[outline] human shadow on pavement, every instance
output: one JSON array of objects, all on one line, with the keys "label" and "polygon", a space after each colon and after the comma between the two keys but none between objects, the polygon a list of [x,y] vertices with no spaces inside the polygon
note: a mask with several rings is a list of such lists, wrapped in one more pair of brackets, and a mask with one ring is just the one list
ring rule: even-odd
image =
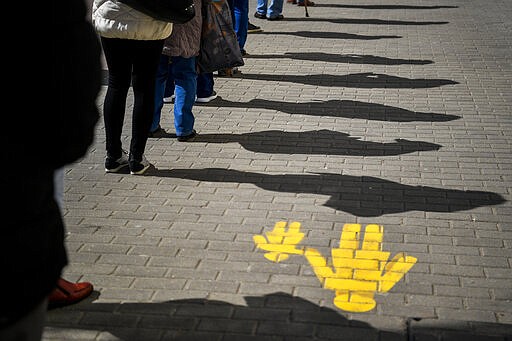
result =
[{"label": "human shadow on pavement", "polygon": [[365,73],[359,73],[343,75],[313,74],[298,75],[282,74],[259,74],[243,73],[241,79],[246,79],[266,81],[276,81],[289,82],[319,86],[338,87],[361,88],[408,88],[412,89],[419,88],[431,88],[446,85],[460,84],[458,82],[446,79],[415,79],[367,72]]},{"label": "human shadow on pavement", "polygon": [[507,202],[502,196],[492,192],[439,188],[427,186],[406,185],[376,177],[344,175],[329,173],[288,174],[267,174],[218,168],[188,169],[156,169],[147,175],[154,176],[213,182],[248,183],[269,191],[321,195],[330,197],[323,205],[339,211],[343,211],[359,217],[376,217],[386,214],[400,213],[410,211],[437,212],[454,212],[472,209],[483,206],[497,205]]},{"label": "human shadow on pavement", "polygon": [[339,8],[344,8],[367,9],[428,9],[441,9],[454,8],[458,8],[458,6],[444,5],[433,5],[429,6],[417,5],[360,5],[338,4],[329,4],[315,3],[315,7]]},{"label": "human shadow on pavement", "polygon": [[317,52],[302,52],[298,53],[292,52],[286,52],[283,54],[249,54],[244,58],[259,59],[268,59],[272,58],[281,59],[292,59],[299,60],[318,61],[339,63],[354,64],[390,65],[421,65],[432,64],[434,61],[427,60],[397,59],[371,55],[349,54],[340,54]]},{"label": "human shadow on pavement", "polygon": [[338,24],[352,24],[375,25],[438,25],[447,24],[450,22],[444,21],[409,21],[395,20],[373,19],[345,18],[339,18],[335,19],[329,18],[315,18],[317,17],[299,18],[287,17],[282,21],[311,21],[326,22]]},{"label": "human shadow on pavement", "polygon": [[183,341],[302,341],[310,340],[323,341],[375,341],[379,340],[398,341],[441,340],[445,341],[478,340],[497,340],[510,341],[512,325],[467,321],[391,317],[393,325],[386,324],[386,315],[379,324],[386,327],[377,328],[356,318],[348,319],[339,311],[318,305],[302,298],[280,292],[259,296],[244,296],[245,304],[235,304],[223,301],[208,299],[184,299],[150,303],[113,303],[93,302],[100,295],[95,291],[90,297],[79,303],[50,311],[45,326],[43,340],[106,340],[129,341],[160,341],[164,340]]},{"label": "human shadow on pavement", "polygon": [[[270,31],[255,32],[254,34],[267,35],[290,35],[302,37],[306,38],[323,39],[349,39],[366,40],[389,39],[402,38],[401,36],[393,35],[363,35],[347,33],[337,32],[325,32],[303,31],[292,31],[288,32]],[[247,55],[248,58],[251,55]]]},{"label": "human shadow on pavement", "polygon": [[276,110],[287,113],[292,114],[315,116],[326,116],[342,118],[361,119],[376,121],[401,122],[411,122],[415,121],[428,122],[445,122],[460,119],[460,116],[448,114],[419,112],[381,104],[349,100],[312,101],[308,102],[294,103],[262,99],[252,99],[248,102],[230,101],[220,97],[208,103],[203,103],[199,106],[207,106],[223,108],[231,107],[238,108],[258,108],[272,110]]},{"label": "human shadow on pavement", "polygon": [[289,132],[278,130],[270,130],[237,134],[227,133],[206,133],[198,135],[188,143],[202,142],[207,143],[230,143],[235,142],[240,144],[244,149],[259,153],[286,154],[316,154],[335,155],[358,156],[391,156],[417,152],[422,151],[432,151],[441,149],[441,145],[420,141],[413,141],[402,139],[397,139],[393,142],[385,143],[359,140],[359,137],[352,137],[348,134],[331,130],[324,129],[318,130],[295,132]]},{"label": "human shadow on pavement", "polygon": [[60,335],[66,329],[72,329],[77,338],[81,335],[74,330],[84,329],[97,332],[89,334],[94,341],[100,334],[105,339],[112,339],[112,335],[121,341],[186,340],[206,341],[237,340],[257,341],[286,340],[335,340],[342,341],[365,340],[388,340],[407,341],[405,330],[389,331],[376,329],[364,321],[349,320],[339,312],[313,303],[299,297],[295,297],[285,293],[279,292],[261,296],[245,296],[246,305],[239,305],[217,300],[199,299],[186,299],[166,301],[158,303],[95,303],[90,300],[83,301],[76,305],[50,311],[45,327],[45,336]]}]

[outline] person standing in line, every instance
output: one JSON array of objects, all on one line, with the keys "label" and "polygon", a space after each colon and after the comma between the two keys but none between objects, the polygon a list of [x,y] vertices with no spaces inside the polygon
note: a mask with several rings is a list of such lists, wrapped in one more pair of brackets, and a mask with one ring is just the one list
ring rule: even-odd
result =
[{"label": "person standing in line", "polygon": [[[163,100],[167,81],[174,80],[174,103],[173,108],[174,120],[174,124],[178,141],[184,142],[194,138],[197,134],[194,128],[195,118],[192,109],[196,100],[197,84],[196,57],[199,55],[202,26],[202,0],[194,0],[196,14],[193,19],[183,24],[175,24],[173,28],[173,32],[165,41],[163,48],[160,52],[159,62],[156,75],[155,87],[156,89],[153,99],[154,107],[152,123],[148,130],[150,136],[155,136],[155,132],[163,130],[160,126],[161,115],[161,111],[163,107]],[[171,72],[171,79],[169,80],[168,72]]]},{"label": "person standing in line", "polygon": [[[43,31],[49,51],[50,64],[41,69],[42,76],[50,85],[47,91],[39,94],[36,111],[32,105],[21,106],[15,119],[23,118],[27,123],[22,138],[16,129],[6,129],[1,138],[4,146],[3,161],[10,165],[16,165],[16,170],[3,175],[2,192],[7,198],[3,208],[2,236],[0,240],[0,262],[2,273],[1,289],[4,294],[0,306],[0,341],[41,341],[47,314],[48,297],[56,285],[68,260],[64,239],[65,228],[62,216],[54,196],[54,181],[55,171],[82,158],[94,141],[96,125],[99,119],[99,113],[96,102],[101,86],[101,47],[93,27],[86,18],[87,10],[84,0],[52,0],[44,6],[51,8],[49,16],[38,16],[34,9],[27,8],[26,4],[20,3],[18,9],[34,15],[34,25]],[[27,60],[11,58],[6,63],[20,71],[10,79],[6,74],[9,83],[17,87],[31,72],[22,67]]]},{"label": "person standing in line", "polygon": [[[157,20],[132,8],[118,0],[94,0],[92,10],[92,18],[94,26],[100,37],[108,69],[108,86],[103,106],[106,138],[106,147],[105,172],[117,172],[128,165],[131,174],[141,175],[151,166],[144,155],[146,145],[154,111],[155,85],[156,74],[160,57],[165,39],[171,35],[173,24]],[[128,158],[122,146],[121,137],[124,120],[127,95],[130,85],[133,85],[134,100],[132,120],[132,134]]]},{"label": "person standing in line", "polygon": [[257,0],[256,13],[255,11],[254,17],[261,19],[266,19],[272,21],[285,19],[282,13],[283,9],[283,4],[284,0]]}]

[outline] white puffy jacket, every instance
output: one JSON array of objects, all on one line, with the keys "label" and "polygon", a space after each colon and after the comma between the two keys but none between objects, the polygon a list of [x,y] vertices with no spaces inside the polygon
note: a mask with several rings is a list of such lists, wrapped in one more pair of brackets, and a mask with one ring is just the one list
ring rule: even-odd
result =
[{"label": "white puffy jacket", "polygon": [[116,0],[94,0],[92,10],[92,21],[96,30],[100,36],[108,38],[115,38],[139,40],[158,40],[168,38],[172,31],[172,24],[154,19],[147,15],[134,9],[123,3]]}]

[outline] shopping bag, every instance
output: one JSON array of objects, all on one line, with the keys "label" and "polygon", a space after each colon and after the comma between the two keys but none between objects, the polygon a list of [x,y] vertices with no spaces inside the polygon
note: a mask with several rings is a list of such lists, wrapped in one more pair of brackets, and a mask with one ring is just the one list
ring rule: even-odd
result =
[{"label": "shopping bag", "polygon": [[200,73],[212,72],[228,68],[243,66],[244,62],[240,49],[235,31],[234,31],[231,13],[228,3],[224,0],[204,0],[202,9],[203,19],[201,38],[201,46],[199,55],[197,58],[197,65]]}]

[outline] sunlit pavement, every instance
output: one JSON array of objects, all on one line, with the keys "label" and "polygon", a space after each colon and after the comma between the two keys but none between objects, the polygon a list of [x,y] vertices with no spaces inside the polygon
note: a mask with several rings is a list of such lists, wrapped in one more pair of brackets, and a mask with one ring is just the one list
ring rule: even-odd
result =
[{"label": "sunlit pavement", "polygon": [[[70,263],[65,272],[66,280],[93,282],[95,290],[91,297],[75,305],[50,311],[43,340],[283,340],[512,340],[512,133],[512,1],[393,1],[317,0],[306,18],[304,8],[285,2],[282,21],[254,19],[255,1],[250,0],[250,22],[263,28],[263,33],[250,33],[245,47],[249,54],[237,77],[214,79],[219,99],[194,107],[198,137],[186,143],[175,140],[171,104],[165,104],[162,123],[169,136],[148,139],[146,157],[154,166],[143,176],[104,173],[105,139],[103,121],[98,124],[96,141],[85,158],[67,169],[65,189],[65,215]],[[125,124],[124,147],[128,150],[133,98],[130,92]],[[97,100],[101,110],[105,87]]]}]

